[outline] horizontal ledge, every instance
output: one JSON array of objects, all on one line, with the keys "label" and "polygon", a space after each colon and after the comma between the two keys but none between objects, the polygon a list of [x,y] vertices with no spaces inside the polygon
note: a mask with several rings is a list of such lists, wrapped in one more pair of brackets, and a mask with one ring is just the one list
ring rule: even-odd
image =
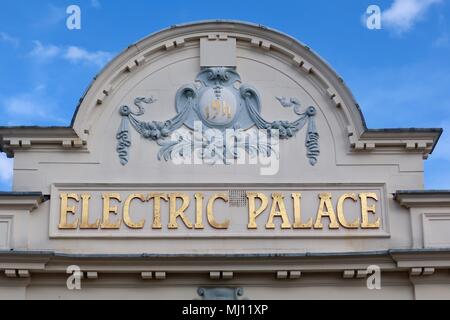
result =
[{"label": "horizontal ledge", "polygon": [[[381,128],[379,129],[367,129],[361,134],[360,139],[368,143],[373,140],[385,140],[385,145],[387,141],[392,141],[393,144],[398,144],[399,140],[403,143],[405,141],[416,141],[418,142],[426,140],[432,140],[430,150],[427,151],[428,154],[432,154],[439,140],[442,135],[444,130],[441,128]],[[427,146],[425,145],[424,149],[427,149]],[[378,141],[378,145],[382,142]]]},{"label": "horizontal ledge", "polygon": [[382,188],[386,185],[383,183],[350,182],[352,183],[340,182],[314,183],[284,182],[252,182],[225,183],[209,182],[184,183],[174,182],[152,183],[142,183],[126,182],[112,183],[108,182],[82,183],[52,183],[56,188],[66,190],[79,190],[113,188],[113,189],[124,188],[128,188],[131,190],[135,190],[138,188],[142,188],[151,190],[161,188],[179,189],[190,188],[197,191],[199,187],[206,188],[220,188],[218,189],[228,188],[232,190],[239,189],[248,190],[254,188],[264,188],[272,191],[275,188],[283,188],[287,189],[298,188],[305,188],[309,190],[321,190],[324,188],[378,188]]},{"label": "horizontal ledge", "polygon": [[91,239],[104,240],[118,239],[127,240],[152,239],[163,240],[180,240],[187,239],[204,240],[213,238],[216,239],[223,239],[244,240],[249,239],[258,240],[277,239],[281,240],[298,239],[332,239],[336,240],[361,239],[372,239],[389,238],[392,236],[388,233],[384,232],[375,233],[341,234],[332,234],[326,235],[306,229],[297,232],[304,232],[301,234],[296,234],[294,231],[289,234],[264,234],[232,233],[228,234],[224,233],[220,234],[183,234],[179,235],[157,234],[152,235],[148,234],[142,234],[130,235],[129,233],[125,234],[114,234],[96,235],[92,234],[88,235],[73,235],[56,233],[50,235],[50,240],[65,240],[69,239],[74,240],[87,240]]},{"label": "horizontal ledge", "polygon": [[350,252],[317,252],[295,253],[256,253],[204,254],[160,254],[154,253],[126,254],[84,254],[66,253],[51,251],[19,251],[14,250],[4,251],[0,250],[0,256],[24,256],[37,257],[41,256],[46,257],[54,257],[80,259],[131,259],[154,258],[180,259],[196,258],[214,259],[219,258],[234,258],[238,259],[245,258],[252,258],[256,259],[265,258],[289,258],[304,258],[311,257],[324,258],[328,257],[335,258],[376,257],[388,257],[397,254],[450,254],[450,248],[444,248],[440,249],[394,249],[374,251]]},{"label": "horizontal ledge", "polygon": [[7,209],[12,210],[14,209],[31,211],[37,208],[41,203],[47,201],[48,197],[43,195],[41,192],[0,192],[0,209]]},{"label": "horizontal ledge", "polygon": [[15,197],[19,198],[28,197],[43,197],[43,196],[42,192],[4,192],[0,191],[0,198],[7,197]]},{"label": "horizontal ledge", "polygon": [[396,192],[396,194],[403,195],[429,195],[443,195],[450,196],[450,190],[400,190]]},{"label": "horizontal ledge", "polygon": [[376,265],[385,271],[398,272],[408,271],[412,268],[424,267],[439,269],[450,269],[450,248],[437,250],[429,249],[395,249],[378,251],[358,252],[298,253],[235,253],[225,254],[153,254],[149,253],[135,254],[88,254],[66,253],[47,251],[0,251],[0,268],[5,269],[41,270],[47,273],[64,273],[66,265],[76,264],[82,266],[83,270],[110,273],[161,271],[173,273],[193,273],[215,271],[228,271],[240,273],[253,272],[259,272],[288,271],[293,270],[305,272],[342,272],[346,270],[365,270],[370,265]]},{"label": "horizontal ledge", "polygon": [[435,206],[443,207],[447,206],[450,207],[450,190],[398,190],[394,195],[394,199],[401,205],[407,208],[416,207],[437,207]]},{"label": "horizontal ledge", "polygon": [[69,137],[74,138],[79,137],[75,131],[72,127],[66,126],[50,126],[46,127],[40,126],[0,126],[0,137],[49,137],[47,136],[56,137],[67,138]]},{"label": "horizontal ledge", "polygon": [[378,129],[367,129],[362,135],[362,136],[367,137],[374,136],[383,135],[387,133],[390,134],[403,135],[406,137],[411,137],[411,134],[417,135],[421,135],[428,134],[434,136],[437,134],[441,134],[443,132],[443,128],[380,128]]}]

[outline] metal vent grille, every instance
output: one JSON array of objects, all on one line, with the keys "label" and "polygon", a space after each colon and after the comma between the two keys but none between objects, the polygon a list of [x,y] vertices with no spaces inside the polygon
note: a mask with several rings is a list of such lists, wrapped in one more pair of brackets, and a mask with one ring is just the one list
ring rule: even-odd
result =
[{"label": "metal vent grille", "polygon": [[248,193],[244,190],[230,190],[229,193],[229,206],[239,208],[246,207],[247,205],[248,200],[246,194]]}]

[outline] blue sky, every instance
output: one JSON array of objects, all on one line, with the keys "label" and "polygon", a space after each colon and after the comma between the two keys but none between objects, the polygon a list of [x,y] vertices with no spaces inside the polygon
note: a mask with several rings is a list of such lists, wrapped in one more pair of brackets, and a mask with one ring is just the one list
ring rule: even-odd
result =
[{"label": "blue sky", "polygon": [[[369,127],[374,128],[397,127],[442,127],[447,130],[434,153],[426,163],[426,188],[450,189],[450,5],[448,0],[384,0],[332,1],[326,0],[304,1],[235,1],[191,1],[93,0],[76,1],[54,0],[46,1],[2,0],[0,14],[0,125],[69,125],[77,103],[90,82],[106,62],[129,45],[149,34],[174,24],[210,19],[231,19],[259,23],[291,35],[310,47],[333,66],[349,86],[361,106]],[[365,27],[364,16],[367,6],[374,4],[382,9],[382,30],[370,30]],[[81,30],[68,30],[66,26],[66,8],[73,4],[81,6]],[[0,154],[0,190],[9,190],[11,186],[12,163]]]}]

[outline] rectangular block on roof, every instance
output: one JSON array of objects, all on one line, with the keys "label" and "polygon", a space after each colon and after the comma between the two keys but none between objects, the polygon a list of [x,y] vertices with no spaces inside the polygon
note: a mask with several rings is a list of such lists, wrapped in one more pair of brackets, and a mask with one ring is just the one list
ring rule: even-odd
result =
[{"label": "rectangular block on roof", "polygon": [[202,38],[200,41],[200,61],[201,67],[236,67],[236,38],[230,38],[210,37],[208,38]]}]

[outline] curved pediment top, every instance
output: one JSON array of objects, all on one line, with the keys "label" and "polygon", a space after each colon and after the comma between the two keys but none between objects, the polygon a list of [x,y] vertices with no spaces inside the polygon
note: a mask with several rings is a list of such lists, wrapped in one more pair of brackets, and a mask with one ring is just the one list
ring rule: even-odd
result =
[{"label": "curved pediment top", "polygon": [[[321,132],[321,141],[331,146],[339,142],[338,148],[344,153],[350,151],[369,152],[421,152],[425,158],[432,152],[441,134],[442,129],[369,130],[366,126],[363,115],[351,92],[338,75],[328,64],[308,47],[286,34],[260,25],[234,21],[213,20],[173,26],[153,34],[128,47],[105,67],[94,80],[80,101],[72,120],[70,132],[55,139],[54,132],[39,128],[31,131],[18,128],[0,128],[0,151],[5,151],[12,157],[15,149],[44,144],[61,147],[83,149],[92,145],[90,141],[96,128],[101,132],[108,126],[112,115],[119,121],[118,108],[124,105],[133,107],[134,98],[144,99],[153,94],[153,86],[158,86],[156,99],[161,100],[157,110],[166,112],[162,107],[171,109],[169,114],[163,114],[168,118],[179,112],[186,96],[175,94],[182,93],[182,85],[195,85],[208,81],[220,79],[224,70],[234,69],[236,73],[229,73],[232,77],[221,84],[229,89],[224,91],[223,98],[230,92],[238,95],[236,108],[247,110],[252,113],[251,108],[240,108],[239,104],[245,97],[240,94],[257,83],[251,103],[256,109],[253,119],[240,118],[239,123],[244,127],[260,121],[262,127],[269,125],[284,126],[283,122],[264,123],[264,118],[268,120],[284,120],[286,114],[293,122],[298,112],[291,112],[301,105],[301,112],[305,113],[310,105],[316,108]],[[317,140],[313,135],[309,155],[315,157]],[[170,69],[174,63],[178,63],[176,76],[170,75]],[[153,82],[142,83],[151,71],[154,75]],[[208,67],[216,67],[218,74],[208,75]],[[234,81],[240,82],[241,91],[233,91]],[[259,101],[258,91],[265,94],[265,101]],[[259,119],[260,105],[264,105],[263,118]],[[208,47],[209,42],[228,45]],[[268,105],[278,103],[278,109],[270,109]],[[228,102],[236,101],[228,94]],[[311,125],[310,133],[314,134],[315,128]],[[209,54],[202,54],[205,46]],[[231,113],[234,122],[233,102]],[[223,119],[223,124],[228,124],[227,119]],[[151,119],[141,119],[146,123]],[[269,80],[271,88],[267,91]]]},{"label": "curved pediment top", "polygon": [[242,22],[215,20],[176,25],[153,34],[130,46],[107,65],[91,85],[82,100],[74,116],[72,123],[75,130],[81,134],[87,129],[88,119],[97,105],[107,105],[108,97],[136,70],[143,67],[150,62],[155,55],[181,49],[187,45],[195,42],[199,43],[201,39],[216,37],[220,40],[229,38],[236,39],[237,45],[248,45],[262,52],[275,54],[307,76],[316,84],[331,103],[342,109],[343,120],[350,135],[360,136],[367,128],[362,114],[351,93],[337,74],[329,65],[308,47],[291,37],[278,31],[259,25]]}]

